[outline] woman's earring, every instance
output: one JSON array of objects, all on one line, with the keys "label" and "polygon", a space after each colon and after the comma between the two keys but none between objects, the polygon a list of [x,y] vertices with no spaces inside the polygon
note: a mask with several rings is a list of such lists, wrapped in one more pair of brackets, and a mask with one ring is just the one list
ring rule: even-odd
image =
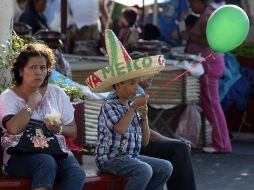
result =
[{"label": "woman's earring", "polygon": [[20,77],[24,76],[23,75],[21,71],[20,73]]}]

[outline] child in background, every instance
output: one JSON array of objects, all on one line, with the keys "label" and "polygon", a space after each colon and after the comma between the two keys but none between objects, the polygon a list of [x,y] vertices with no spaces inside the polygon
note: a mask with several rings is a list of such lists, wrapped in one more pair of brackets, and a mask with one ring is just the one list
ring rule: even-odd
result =
[{"label": "child in background", "polygon": [[132,43],[136,42],[139,38],[140,32],[141,34],[141,30],[136,24],[137,19],[138,21],[138,13],[136,9],[131,7],[127,7],[129,8],[124,9],[122,14],[122,18],[119,20],[118,25],[119,29],[118,30],[117,36],[119,40],[123,43],[124,47],[128,49],[131,44]]}]

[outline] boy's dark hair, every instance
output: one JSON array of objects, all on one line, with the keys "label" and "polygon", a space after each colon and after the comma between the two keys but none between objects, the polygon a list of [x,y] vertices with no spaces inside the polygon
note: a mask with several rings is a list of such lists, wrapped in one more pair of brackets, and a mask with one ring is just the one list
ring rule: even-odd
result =
[{"label": "boy's dark hair", "polygon": [[124,9],[122,15],[123,13],[123,16],[127,21],[130,27],[132,27],[136,22],[138,14],[137,10],[135,8],[131,8],[127,7],[129,8]]}]

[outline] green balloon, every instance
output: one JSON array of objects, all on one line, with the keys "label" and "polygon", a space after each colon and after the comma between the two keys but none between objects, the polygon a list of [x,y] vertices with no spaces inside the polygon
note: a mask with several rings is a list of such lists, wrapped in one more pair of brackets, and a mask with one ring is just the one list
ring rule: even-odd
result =
[{"label": "green balloon", "polygon": [[224,5],[213,12],[210,17],[207,24],[206,29],[206,33],[209,46],[215,51],[220,52],[226,52],[231,50],[237,47],[244,41],[248,34],[249,30],[249,20],[247,15],[240,7],[233,5]]}]

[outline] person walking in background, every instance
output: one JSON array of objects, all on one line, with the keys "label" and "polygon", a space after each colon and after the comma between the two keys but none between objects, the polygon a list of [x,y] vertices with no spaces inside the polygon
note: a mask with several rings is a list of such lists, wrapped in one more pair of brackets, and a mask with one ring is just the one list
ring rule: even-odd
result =
[{"label": "person walking in background", "polygon": [[[211,125],[213,130],[212,135],[213,139],[213,143],[211,147],[205,147],[202,149],[206,152],[211,153],[219,152],[224,153],[228,153],[232,151],[226,120],[220,103],[220,99],[218,90],[218,82],[219,78],[223,75],[225,66],[224,59],[224,53],[214,53],[214,59],[207,60],[203,65],[205,72],[201,77],[201,90],[200,99],[201,105],[207,118]],[[183,36],[187,41],[186,52],[194,54],[200,54],[204,57],[208,56],[212,51],[208,44],[206,36],[206,25],[209,18],[212,13],[219,7],[225,4],[225,2],[220,0],[188,0],[191,8],[193,12],[201,15],[190,30],[183,32]]]}]

